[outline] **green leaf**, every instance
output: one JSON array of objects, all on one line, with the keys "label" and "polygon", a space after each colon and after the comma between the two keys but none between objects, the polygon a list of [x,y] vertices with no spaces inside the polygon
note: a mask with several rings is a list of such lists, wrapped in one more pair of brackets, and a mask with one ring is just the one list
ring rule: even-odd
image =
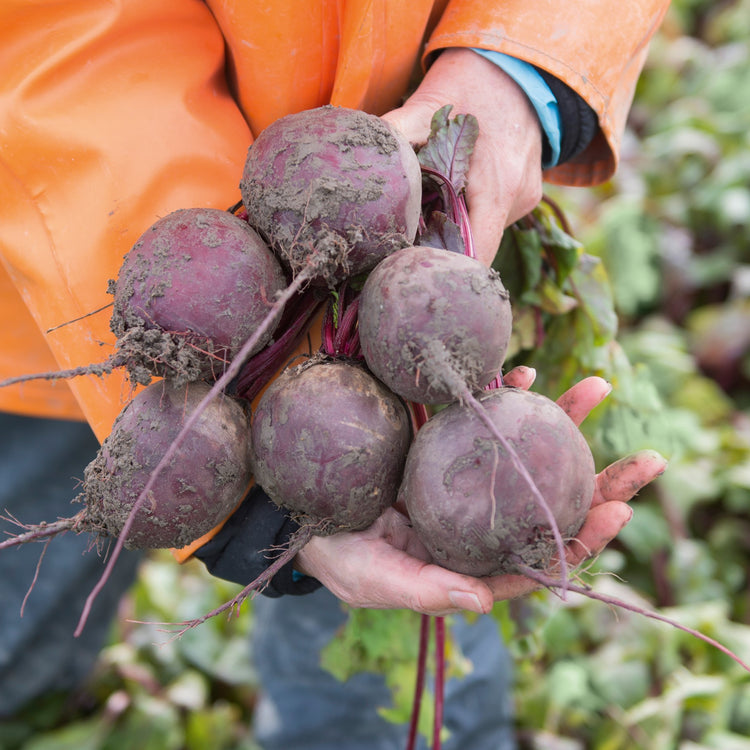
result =
[{"label": "green leaf", "polygon": [[618,310],[627,315],[633,315],[646,305],[653,303],[660,291],[660,276],[657,264],[657,244],[655,227],[652,221],[648,220],[642,206],[632,201],[623,200],[607,206],[600,221],[601,237],[599,241],[588,243],[589,251],[603,259],[613,288],[615,304]]},{"label": "green leaf", "polygon": [[417,151],[421,166],[433,169],[447,178],[458,192],[465,188],[470,159],[479,131],[478,122],[473,115],[461,114],[450,119],[451,105],[446,105],[433,115],[430,134],[425,145]]},{"label": "green leaf", "polygon": [[618,329],[618,319],[615,311],[611,285],[604,266],[600,259],[585,253],[580,255],[578,266],[571,269],[571,285],[581,306],[582,311],[590,322],[594,343],[600,345],[614,339]]},{"label": "green leaf", "polygon": [[92,719],[70,723],[56,730],[48,732],[24,744],[23,750],[101,750],[106,747],[105,742],[109,729],[105,721],[100,716]]},{"label": "green leaf", "polygon": [[132,706],[120,720],[103,746],[103,750],[131,750],[136,747],[140,750],[181,750],[184,746],[184,733],[178,712],[175,707],[158,697],[145,695],[137,697]]}]

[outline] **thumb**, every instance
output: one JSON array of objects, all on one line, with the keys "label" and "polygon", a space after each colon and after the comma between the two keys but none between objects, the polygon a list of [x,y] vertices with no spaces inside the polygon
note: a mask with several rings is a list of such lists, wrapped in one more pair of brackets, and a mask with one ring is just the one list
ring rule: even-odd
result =
[{"label": "thumb", "polygon": [[425,143],[430,133],[433,114],[441,107],[437,101],[430,101],[426,98],[415,94],[400,107],[382,115],[382,118],[403,135],[412,145],[421,145]]}]

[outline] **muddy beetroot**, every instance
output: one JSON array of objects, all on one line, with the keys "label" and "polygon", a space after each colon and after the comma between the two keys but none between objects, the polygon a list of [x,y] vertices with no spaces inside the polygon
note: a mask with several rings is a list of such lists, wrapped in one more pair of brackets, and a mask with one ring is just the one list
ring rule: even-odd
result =
[{"label": "muddy beetroot", "polygon": [[[115,299],[111,327],[118,338],[118,359],[125,362],[133,381],[147,384],[152,374],[169,376],[184,382],[218,375],[265,318],[277,292],[287,286],[281,266],[257,233],[244,221],[226,211],[197,208],[178,210],[159,220],[144,233],[125,257],[117,279],[109,285]],[[270,326],[253,351],[259,351],[274,331]]]},{"label": "muddy beetroot", "polygon": [[321,265],[319,280],[328,282],[368,270],[394,249],[413,242],[418,227],[421,205],[421,171],[414,149],[382,119],[359,111],[339,107],[325,106],[283,117],[262,131],[249,150],[240,186],[249,221],[295,273],[305,266],[313,249],[328,257],[328,263]]},{"label": "muddy beetroot", "polygon": [[258,482],[275,502],[322,532],[362,529],[371,524],[395,499],[410,438],[410,423],[406,408],[400,400],[359,366],[341,361],[325,361],[289,370],[272,383],[259,402],[252,419],[253,469]]},{"label": "muddy beetroot", "polygon": [[[415,529],[437,563],[458,572],[480,576],[518,571],[522,564],[544,570],[558,549],[545,512],[533,495],[528,482],[519,472],[505,449],[492,437],[473,409],[457,402],[436,414],[419,430],[408,456],[399,498],[404,501]],[[508,388],[499,388],[476,396],[493,423],[517,453],[553,515],[563,537],[571,538],[578,532],[589,509],[594,494],[594,464],[591,451],[577,427],[556,403],[539,394]]]},{"label": "muddy beetroot", "polygon": [[[124,545],[133,548],[155,548],[184,546],[207,532],[228,516],[241,500],[250,482],[249,417],[244,407],[236,400],[223,396],[214,400],[204,409],[197,422],[182,442],[174,458],[158,476],[146,502],[137,511]],[[209,386],[201,382],[181,387],[159,381],[143,390],[121,412],[98,454],[85,470],[83,499],[86,504],[86,526],[108,536],[118,536],[153,470],[187,419],[209,390]]]},{"label": "muddy beetroot", "polygon": [[482,388],[498,375],[506,353],[512,326],[512,315],[508,295],[497,273],[485,267],[477,260],[441,249],[421,246],[401,249],[379,263],[368,277],[361,294],[359,304],[359,333],[362,350],[368,366],[387,386],[406,399],[421,403],[446,403],[458,398],[464,388]]}]

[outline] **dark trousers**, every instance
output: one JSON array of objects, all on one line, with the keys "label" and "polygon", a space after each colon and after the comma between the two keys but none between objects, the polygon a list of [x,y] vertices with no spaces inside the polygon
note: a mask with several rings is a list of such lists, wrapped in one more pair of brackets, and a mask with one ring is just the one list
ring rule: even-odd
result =
[{"label": "dark trousers", "polygon": [[[105,562],[92,545],[91,535],[66,533],[50,541],[40,565],[38,578],[29,594],[21,617],[22,603],[31,585],[44,547],[40,542],[0,551],[0,717],[8,717],[35,698],[49,692],[70,690],[86,677],[107,637],[120,599],[133,580],[140,555],[124,552],[115,567],[113,575],[97,599],[83,633],[76,639],[73,634],[87,596],[102,574]],[[74,514],[83,507],[70,501],[78,494],[84,468],[94,456],[99,446],[88,425],[75,422],[39,419],[0,413],[0,515],[11,514],[24,523],[48,522]],[[11,524],[0,520],[0,539],[19,530]]]},{"label": "dark trousers", "polygon": [[[346,614],[340,603],[324,588],[306,596],[274,598],[257,597],[254,602],[253,656],[263,690],[257,709],[254,729],[257,740],[265,750],[402,750],[406,745],[407,727],[394,725],[379,714],[378,707],[391,705],[391,697],[382,675],[362,673],[342,683],[320,667],[320,652],[344,623]],[[463,677],[449,680],[445,692],[445,724],[451,735],[443,744],[444,750],[515,750],[514,741],[510,658],[499,636],[497,624],[489,617],[481,617],[471,624],[461,617],[451,618],[453,635],[463,654],[472,664],[471,672]],[[425,750],[427,744],[420,740],[419,750]]]}]

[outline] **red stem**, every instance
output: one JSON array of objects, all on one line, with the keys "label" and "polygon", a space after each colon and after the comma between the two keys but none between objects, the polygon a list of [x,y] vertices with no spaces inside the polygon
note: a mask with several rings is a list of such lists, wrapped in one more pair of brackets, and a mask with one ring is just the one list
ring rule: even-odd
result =
[{"label": "red stem", "polygon": [[435,700],[433,731],[433,750],[441,750],[441,732],[443,724],[445,675],[445,620],[443,616],[434,617],[435,627]]},{"label": "red stem", "polygon": [[289,358],[301,332],[320,306],[321,302],[314,291],[301,297],[279,326],[283,331],[274,342],[253,356],[242,368],[236,382],[236,394],[251,402],[267,383],[270,378]]},{"label": "red stem", "polygon": [[468,218],[468,211],[463,194],[458,192],[450,179],[438,171],[428,167],[423,166],[422,171],[439,180],[444,184],[448,196],[447,207],[450,212],[450,217],[454,223],[458,225],[465,245],[465,254],[470,257],[475,258],[476,256],[472,234]]},{"label": "red stem", "polygon": [[427,653],[429,644],[430,624],[430,616],[422,613],[420,624],[419,647],[417,666],[416,682],[406,750],[415,750],[419,717],[421,709],[421,704],[424,690],[427,658]]},{"label": "red stem", "polygon": [[0,543],[0,550],[25,543],[38,541],[42,539],[47,539],[67,531],[76,529],[85,518],[85,513],[82,511],[72,517],[58,520],[54,522],[22,527],[29,529],[28,531],[12,536]]},{"label": "red stem", "polygon": [[234,610],[246,599],[251,595],[263,589],[279,571],[294,558],[297,554],[309,541],[314,534],[314,526],[301,526],[290,539],[287,546],[257,578],[248,584],[230,600],[200,617],[179,623],[180,629],[176,632],[175,637],[179,637],[189,630],[224,612]]},{"label": "red stem", "polygon": [[[695,629],[689,627],[656,612],[644,609],[620,599],[593,591],[591,588],[567,582],[566,586],[567,590],[580,594],[589,598],[603,602],[611,606],[621,608],[660,622],[668,624],[699,639],[717,649],[740,665],[746,671],[750,672],[750,666],[728,648],[719,642]],[[548,589],[560,588],[560,581],[524,564],[519,557],[517,561],[518,571]]]}]

